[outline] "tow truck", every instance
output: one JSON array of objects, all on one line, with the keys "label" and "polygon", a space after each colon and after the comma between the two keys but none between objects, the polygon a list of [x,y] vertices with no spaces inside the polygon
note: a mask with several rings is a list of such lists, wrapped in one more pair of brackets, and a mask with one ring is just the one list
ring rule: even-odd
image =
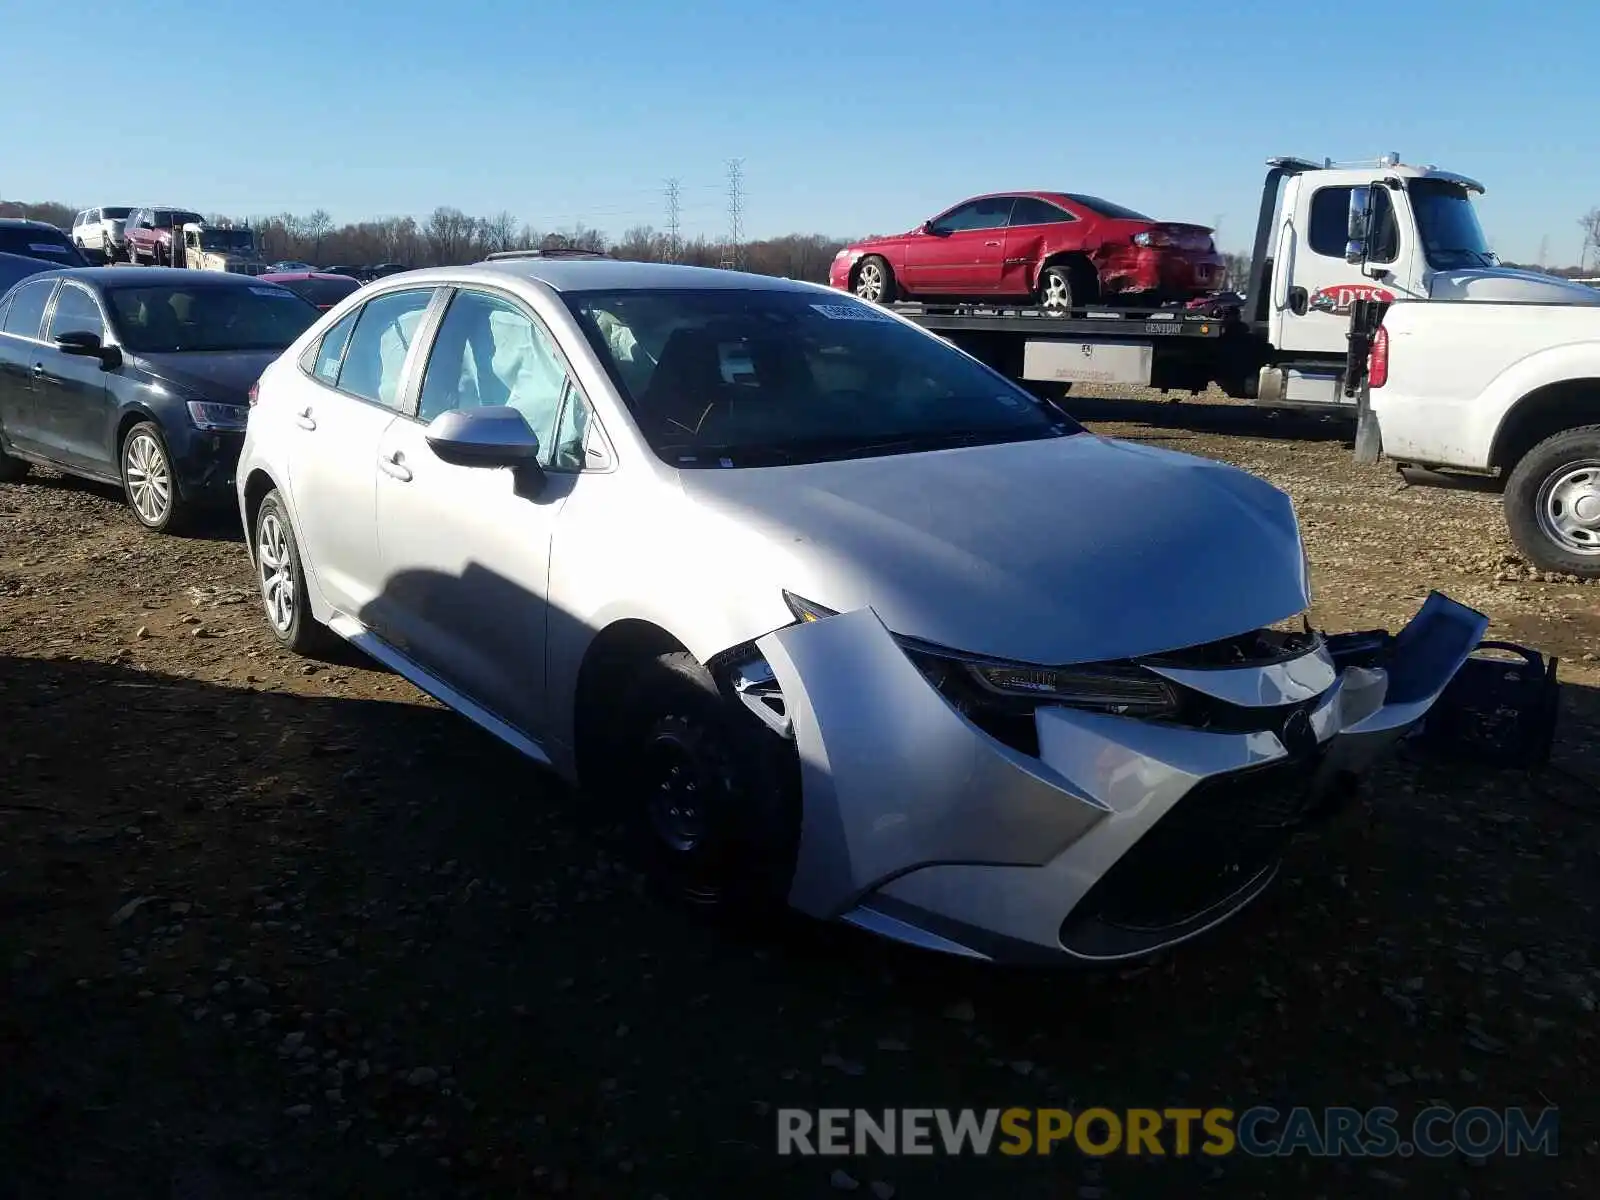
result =
[{"label": "tow truck", "polygon": [[1062,393],[1077,383],[1107,384],[1195,394],[1215,385],[1228,395],[1270,407],[1356,412],[1356,390],[1349,378],[1351,322],[1357,303],[1431,300],[1600,305],[1600,290],[1501,265],[1485,239],[1471,197],[1486,190],[1478,181],[1437,167],[1406,165],[1393,153],[1353,164],[1285,157],[1268,159],[1245,294],[1205,296],[1186,305],[1155,308],[1091,306],[1065,311],[973,305],[895,304],[894,310],[1007,375],[1046,395]]}]

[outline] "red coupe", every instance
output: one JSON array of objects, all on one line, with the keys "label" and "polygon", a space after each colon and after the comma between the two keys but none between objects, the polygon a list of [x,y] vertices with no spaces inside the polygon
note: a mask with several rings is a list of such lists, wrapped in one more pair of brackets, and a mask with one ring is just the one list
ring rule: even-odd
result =
[{"label": "red coupe", "polygon": [[966,200],[906,234],[873,238],[844,248],[829,269],[831,285],[878,304],[900,299],[998,300],[1025,298],[1052,310],[1104,302],[1155,303],[1188,299],[1218,289],[1224,277],[1224,264],[1207,226],[1160,221],[1092,196],[1061,192],[1030,191],[991,194]]},{"label": "red coupe", "polygon": [[340,274],[312,271],[285,271],[264,274],[258,278],[282,285],[297,293],[323,311],[327,311],[346,296],[359,289],[361,285],[355,278]]}]

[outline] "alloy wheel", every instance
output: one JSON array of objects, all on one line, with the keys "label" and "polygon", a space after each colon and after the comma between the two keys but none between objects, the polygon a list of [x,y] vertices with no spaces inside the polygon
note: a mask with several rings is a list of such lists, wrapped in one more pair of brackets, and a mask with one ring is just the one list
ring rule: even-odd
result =
[{"label": "alloy wheel", "polygon": [[862,299],[875,303],[881,300],[884,290],[884,279],[882,269],[874,262],[866,262],[859,268],[856,281],[855,294]]},{"label": "alloy wheel", "polygon": [[159,526],[166,517],[172,502],[172,477],[165,453],[153,435],[140,431],[129,438],[124,448],[124,467],[130,499],[139,516],[148,526]]},{"label": "alloy wheel", "polygon": [[1048,310],[1062,310],[1071,308],[1072,300],[1070,286],[1066,278],[1058,272],[1049,272],[1045,279],[1041,297],[1042,307]]},{"label": "alloy wheel", "polygon": [[262,599],[268,620],[279,635],[288,635],[293,625],[295,614],[295,586],[294,565],[287,534],[281,519],[275,511],[263,514],[259,527],[256,554]]}]

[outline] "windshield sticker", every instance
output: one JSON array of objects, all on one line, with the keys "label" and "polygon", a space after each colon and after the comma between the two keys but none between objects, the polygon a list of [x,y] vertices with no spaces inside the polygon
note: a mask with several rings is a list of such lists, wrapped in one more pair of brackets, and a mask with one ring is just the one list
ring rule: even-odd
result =
[{"label": "windshield sticker", "polygon": [[891,322],[892,318],[882,313],[877,312],[865,305],[853,304],[819,304],[809,306],[820,314],[834,320],[885,322]]}]

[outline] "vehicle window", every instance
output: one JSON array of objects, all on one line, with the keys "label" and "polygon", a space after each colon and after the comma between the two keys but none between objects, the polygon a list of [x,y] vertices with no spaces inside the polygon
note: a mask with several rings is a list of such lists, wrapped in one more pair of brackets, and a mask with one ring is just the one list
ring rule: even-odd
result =
[{"label": "vehicle window", "polygon": [[1146,214],[1105,200],[1098,197],[1084,194],[1060,193],[1068,199],[1097,214],[1111,219],[1149,221],[1153,219]]},{"label": "vehicle window", "polygon": [[0,225],[0,252],[16,254],[68,265],[84,265],[85,260],[69,236],[55,228]]},{"label": "vehicle window", "polygon": [[135,352],[158,353],[213,351],[283,350],[320,317],[317,309],[287,290],[271,285],[176,284],[155,286],[108,287],[105,293],[112,323],[123,346]]},{"label": "vehicle window", "polygon": [[[434,288],[419,288],[390,293],[375,298],[362,307],[343,357],[337,385],[341,391],[393,408],[398,408],[401,375],[415,331],[432,298]],[[296,297],[314,313],[317,309]]]},{"label": "vehicle window", "polygon": [[756,289],[567,292],[568,303],[657,455],[679,467],[755,466],[1033,439],[1080,431],[1071,419],[938,339],[860,302],[803,291]]},{"label": "vehicle window", "polygon": [[89,332],[104,339],[104,329],[101,314],[97,304],[90,294],[80,287],[64,284],[58,295],[50,327],[50,339],[54,339],[68,332]]},{"label": "vehicle window", "polygon": [[3,332],[29,338],[38,338],[41,330],[43,315],[55,283],[54,278],[21,285],[14,293],[11,305],[5,317]]},{"label": "vehicle window", "polygon": [[1055,205],[1035,197],[1017,197],[1010,214],[1009,225],[1014,226],[1067,222],[1077,220],[1074,216]]},{"label": "vehicle window", "polygon": [[1499,262],[1482,229],[1469,191],[1462,185],[1438,178],[1411,179],[1406,186],[1413,208],[1418,233],[1429,265],[1436,269],[1454,269],[1463,267],[1494,266]]},{"label": "vehicle window", "polygon": [[347,314],[323,335],[315,347],[313,364],[308,368],[315,378],[331,387],[336,386],[345,348],[360,313],[359,308]]},{"label": "vehicle window", "polygon": [[1309,229],[1307,236],[1308,245],[1314,253],[1343,260],[1348,237],[1348,215],[1352,186],[1338,186],[1319,189],[1312,197]]},{"label": "vehicle window", "polygon": [[594,424],[592,410],[586,399],[574,384],[569,383],[565,402],[547,452],[541,455],[545,469],[561,471],[581,471],[587,466],[586,449]]},{"label": "vehicle window", "polygon": [[320,308],[330,308],[360,287],[357,280],[346,278],[308,278],[277,281]]},{"label": "vehicle window", "polygon": [[124,219],[130,214],[131,210],[126,207],[116,206],[114,207],[105,208],[100,211],[106,219],[119,220]]},{"label": "vehicle window", "polygon": [[551,447],[568,374],[549,334],[512,302],[484,293],[464,289],[452,299],[431,351],[421,393],[418,416],[424,423],[449,410],[489,406],[510,406],[520,411],[543,447]]},{"label": "vehicle window", "polygon": [[1002,227],[1006,224],[1014,198],[1007,196],[983,198],[963,204],[935,221],[935,227],[946,232],[958,232]]}]

